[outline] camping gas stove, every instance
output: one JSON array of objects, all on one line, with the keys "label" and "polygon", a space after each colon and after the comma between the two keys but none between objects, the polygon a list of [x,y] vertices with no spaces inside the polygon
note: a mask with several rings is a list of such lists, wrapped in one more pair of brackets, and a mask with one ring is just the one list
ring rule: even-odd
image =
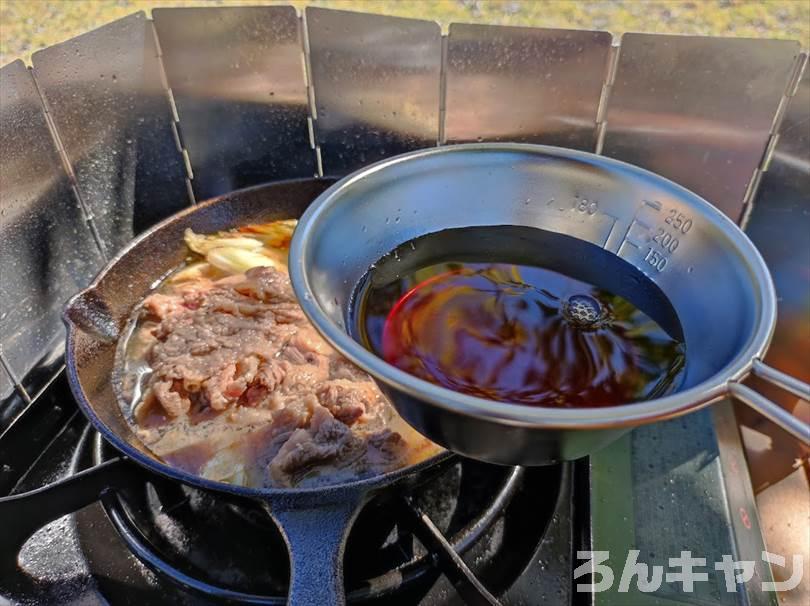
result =
[{"label": "camping gas stove", "polygon": [[[116,454],[90,429],[73,401],[62,367],[61,306],[135,235],[157,221],[198,201],[279,180],[337,178],[373,161],[420,147],[479,140],[545,143],[600,153],[637,164],[675,180],[702,195],[748,229],[770,266],[780,295],[780,322],[771,355],[790,351],[792,333],[808,330],[805,310],[810,224],[808,209],[810,70],[796,42],[629,34],[615,40],[608,32],[452,24],[445,33],[433,22],[312,8],[300,16],[289,6],[155,9],[149,19],[141,12],[34,54],[32,68],[18,61],[0,69],[2,197],[0,248],[3,286],[0,296],[0,495],[25,495],[6,507],[0,537],[0,600],[25,604],[284,603],[290,574],[286,546],[274,524],[253,504],[215,496],[148,474]],[[639,429],[591,458],[573,464],[529,469],[499,467],[460,458],[418,491],[386,494],[369,502],[353,525],[344,556],[346,597],[350,603],[441,604],[776,604],[776,595],[761,588],[772,579],[733,409],[727,402],[689,416]],[[684,550],[704,560],[706,577],[689,590],[683,580],[667,576],[648,594],[633,579],[626,593],[619,582],[629,554],[669,572]],[[10,540],[13,527],[26,524],[26,508],[51,508],[55,516],[101,496],[99,501],[40,528],[20,547]],[[712,565],[725,557],[756,562],[749,582],[728,589],[724,573]],[[37,487],[61,481],[58,500],[37,501]],[[106,466],[90,483],[81,470]],[[605,565],[616,578],[605,584]]]}]

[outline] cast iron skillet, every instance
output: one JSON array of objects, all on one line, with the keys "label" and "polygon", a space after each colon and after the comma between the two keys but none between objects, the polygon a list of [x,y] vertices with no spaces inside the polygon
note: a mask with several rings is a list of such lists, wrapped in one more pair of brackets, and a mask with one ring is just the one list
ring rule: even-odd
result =
[{"label": "cast iron skillet", "polygon": [[[298,605],[342,604],[345,600],[343,585],[343,553],[348,531],[361,506],[378,491],[396,485],[411,485],[424,481],[453,457],[446,451],[418,464],[368,479],[320,488],[294,489],[253,489],[212,481],[166,465],[149,452],[126,423],[113,389],[112,377],[117,340],[132,310],[165,275],[179,265],[188,254],[182,237],[186,227],[203,234],[256,222],[299,217],[312,200],[333,182],[328,180],[299,180],[259,186],[217,198],[174,215],[142,234],[110,261],[88,288],[74,296],[65,307],[64,318],[67,328],[66,362],[69,381],[79,406],[101,435],[131,460],[149,470],[197,488],[255,499],[262,503],[285,537],[291,557],[289,602]],[[98,499],[104,490],[124,484],[127,470],[114,460],[33,492],[0,500],[1,519],[21,521],[5,531],[7,541],[21,545],[31,533],[46,523]],[[80,484],[86,489],[89,482],[96,490],[74,490]]]}]

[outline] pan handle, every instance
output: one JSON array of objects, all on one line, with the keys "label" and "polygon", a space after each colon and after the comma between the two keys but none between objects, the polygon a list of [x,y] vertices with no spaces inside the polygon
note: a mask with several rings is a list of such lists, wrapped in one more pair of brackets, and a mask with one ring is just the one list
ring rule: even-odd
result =
[{"label": "pan handle", "polygon": [[325,604],[340,606],[345,605],[345,596],[343,574],[343,559],[348,532],[364,500],[359,496],[342,501],[298,507],[293,506],[278,508],[268,504],[269,513],[285,537],[290,555],[291,575],[288,602],[290,606],[321,606]]},{"label": "pan handle", "polygon": [[0,542],[4,547],[4,553],[10,554],[15,560],[22,546],[33,533],[50,522],[66,514],[71,513],[98,500],[104,491],[131,485],[133,480],[133,466],[127,458],[117,458],[80,472],[65,479],[28,492],[0,498],[0,520],[4,521],[0,530]]},{"label": "pan handle", "polygon": [[76,294],[68,301],[63,310],[63,320],[69,328],[74,327],[91,334],[105,341],[117,341],[120,331],[112,317],[107,303],[95,288],[90,288]]},{"label": "pan handle", "polygon": [[[730,382],[728,386],[729,393],[764,416],[798,439],[806,445],[810,445],[810,426],[777,404],[771,401],[751,388],[738,382]],[[810,402],[810,385],[771,367],[755,358],[752,368],[752,373],[774,385],[779,387],[800,398]]]}]

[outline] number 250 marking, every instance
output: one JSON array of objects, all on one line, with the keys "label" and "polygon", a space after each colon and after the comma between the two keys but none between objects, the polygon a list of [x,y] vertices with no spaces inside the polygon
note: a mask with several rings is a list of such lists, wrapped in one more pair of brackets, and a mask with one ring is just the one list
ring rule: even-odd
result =
[{"label": "number 250 marking", "polygon": [[671,209],[667,212],[669,213],[664,222],[672,226],[677,230],[684,234],[688,233],[691,228],[693,223],[692,220],[682,213],[678,213],[676,209]]}]

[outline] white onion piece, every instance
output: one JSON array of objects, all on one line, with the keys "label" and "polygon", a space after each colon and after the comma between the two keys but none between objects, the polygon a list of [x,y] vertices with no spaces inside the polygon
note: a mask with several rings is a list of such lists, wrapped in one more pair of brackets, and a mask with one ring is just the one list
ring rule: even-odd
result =
[{"label": "white onion piece", "polygon": [[190,229],[186,229],[184,233],[184,239],[188,247],[193,251],[204,256],[212,250],[218,248],[235,248],[247,250],[257,250],[265,244],[260,240],[253,238],[243,236],[227,234],[228,235],[201,235],[197,234]]},{"label": "white onion piece", "polygon": [[284,265],[260,253],[244,249],[229,247],[223,247],[221,248],[216,248],[208,252],[206,259],[211,265],[229,274],[240,274],[254,267],[273,267],[282,271],[285,269]]}]

